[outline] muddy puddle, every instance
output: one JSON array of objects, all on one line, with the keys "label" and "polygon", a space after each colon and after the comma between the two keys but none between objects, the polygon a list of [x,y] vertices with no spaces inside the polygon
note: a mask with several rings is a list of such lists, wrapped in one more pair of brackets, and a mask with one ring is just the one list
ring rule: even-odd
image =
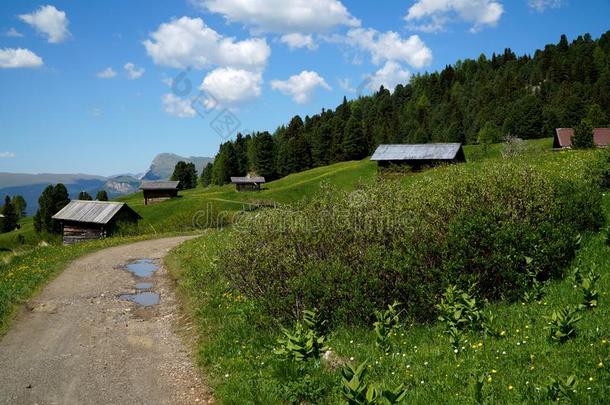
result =
[{"label": "muddy puddle", "polygon": [[124,269],[132,274],[136,278],[137,282],[135,286],[136,293],[123,294],[119,296],[120,299],[130,301],[145,308],[158,304],[160,300],[160,294],[154,292],[154,286],[152,278],[155,272],[159,269],[159,265],[152,259],[139,259],[125,265]]}]

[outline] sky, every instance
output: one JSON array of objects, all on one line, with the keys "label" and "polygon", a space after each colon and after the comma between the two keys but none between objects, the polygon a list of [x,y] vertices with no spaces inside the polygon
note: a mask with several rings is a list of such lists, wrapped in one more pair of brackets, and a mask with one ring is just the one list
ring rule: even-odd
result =
[{"label": "sky", "polygon": [[610,0],[396,0],[392,1],[308,0],[62,0],[51,1],[3,0],[0,4],[0,172],[39,173],[84,173],[106,175],[143,172],[157,153],[171,152],[186,156],[214,156],[220,144],[239,132],[272,131],[295,115],[311,115],[338,105],[344,97],[353,98],[370,93],[381,85],[393,89],[397,83],[407,83],[414,74],[438,70],[459,60],[498,53],[509,47],[518,54],[530,54],[566,34],[570,40],[588,31],[595,39],[610,28]]}]

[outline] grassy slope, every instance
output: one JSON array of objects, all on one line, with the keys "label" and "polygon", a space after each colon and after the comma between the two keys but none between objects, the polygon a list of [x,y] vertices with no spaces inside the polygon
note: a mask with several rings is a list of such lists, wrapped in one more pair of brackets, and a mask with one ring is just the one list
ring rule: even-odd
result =
[{"label": "grassy slope", "polygon": [[[577,403],[604,403],[610,396],[610,326],[607,322],[610,312],[610,248],[606,246],[604,234],[587,236],[574,263],[585,269],[596,268],[601,275],[598,286],[601,295],[599,308],[586,314],[578,326],[579,333],[576,338],[562,345],[548,342],[545,317],[554,309],[581,303],[582,297],[569,278],[552,283],[542,303],[495,304],[490,308],[497,316],[497,327],[508,335],[501,340],[471,335],[463,353],[455,358],[448,340],[440,325],[407,327],[394,336],[395,352],[388,356],[382,355],[374,344],[374,335],[370,329],[342,329],[334,331],[329,337],[329,344],[342,360],[357,363],[367,360],[370,367],[369,381],[394,386],[404,382],[409,390],[407,402],[422,403],[472,403],[472,375],[490,374],[491,382],[485,382],[484,391],[499,403],[536,403],[540,401],[538,388],[545,385],[551,377],[564,379],[573,374],[578,378]],[[290,363],[279,361],[272,351],[280,329],[248,301],[230,291],[227,284],[214,269],[223,246],[231,242],[231,230],[209,231],[201,238],[178,247],[166,260],[198,323],[200,336],[199,357],[201,366],[215,389],[217,399],[224,403],[273,403],[284,402],[297,392],[308,394],[324,403],[335,403],[340,399],[340,373],[312,364],[300,370]],[[538,153],[551,147],[547,139],[530,144],[531,161],[545,160],[570,161],[570,152],[543,156]],[[610,215],[610,195],[606,195],[603,202],[606,215]],[[490,157],[500,152],[496,146],[489,153]],[[442,173],[442,168],[424,174]],[[466,154],[479,153],[475,147]]]}]

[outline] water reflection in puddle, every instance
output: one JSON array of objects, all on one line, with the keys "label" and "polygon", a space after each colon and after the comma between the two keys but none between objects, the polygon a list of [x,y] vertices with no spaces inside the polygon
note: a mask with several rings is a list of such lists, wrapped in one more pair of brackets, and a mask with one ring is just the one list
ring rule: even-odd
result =
[{"label": "water reflection in puddle", "polygon": [[159,266],[155,264],[153,260],[149,259],[140,259],[126,265],[126,269],[133,274],[138,277],[143,278],[147,278],[153,276],[154,272],[158,270]]},{"label": "water reflection in puddle", "polygon": [[146,307],[158,304],[161,296],[157,293],[151,292],[140,292],[142,293],[130,294],[125,294],[120,296],[120,299],[130,301],[142,306]]}]

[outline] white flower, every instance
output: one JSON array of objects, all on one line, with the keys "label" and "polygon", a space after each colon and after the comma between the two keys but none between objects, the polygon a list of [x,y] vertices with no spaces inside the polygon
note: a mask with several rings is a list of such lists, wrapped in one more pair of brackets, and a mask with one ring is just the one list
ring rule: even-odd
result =
[{"label": "white flower", "polygon": [[354,361],[354,357],[350,357],[350,361]]}]

